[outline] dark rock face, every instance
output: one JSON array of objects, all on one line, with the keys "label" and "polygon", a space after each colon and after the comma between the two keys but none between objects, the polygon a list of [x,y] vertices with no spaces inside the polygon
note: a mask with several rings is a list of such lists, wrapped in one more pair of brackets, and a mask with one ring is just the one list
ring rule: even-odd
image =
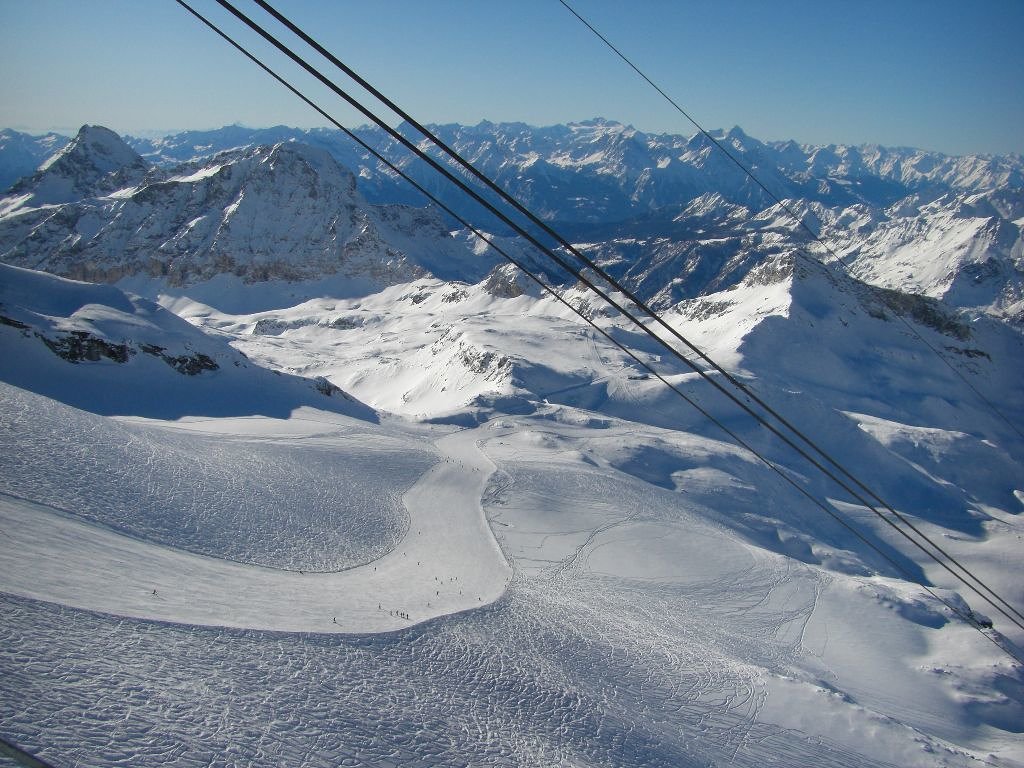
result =
[{"label": "dark rock face", "polygon": [[112,344],[82,331],[73,331],[66,335],[53,339],[41,336],[42,341],[58,356],[74,364],[84,361],[96,362],[105,358],[118,363],[126,363],[132,353],[127,344]]},{"label": "dark rock face", "polygon": [[156,345],[140,344],[140,350],[144,353],[159,357],[170,366],[180,373],[192,376],[207,370],[216,370],[220,367],[213,359],[202,353],[196,353],[192,355],[180,355],[176,356],[167,354],[163,348]]},{"label": "dark rock face", "polygon": [[[875,289],[876,294],[884,307],[899,315],[911,318],[918,323],[931,328],[945,335],[964,341],[970,340],[971,334],[970,327],[957,319],[944,309],[938,301],[922,296],[885,289]],[[877,307],[879,313],[875,316],[885,319],[885,312]]]},{"label": "dark rock face", "polygon": [[199,352],[189,355],[171,355],[162,347],[150,344],[139,344],[137,349],[127,342],[117,343],[110,342],[84,331],[76,330],[51,338],[29,328],[26,324],[8,317],[0,316],[0,324],[16,328],[22,331],[25,336],[33,335],[40,339],[54,354],[71,363],[76,364],[83,362],[98,362],[105,359],[121,364],[126,363],[135,353],[141,352],[161,359],[180,374],[191,376],[197,375],[205,371],[213,371],[219,369],[219,365],[209,356]]},{"label": "dark rock face", "polygon": [[339,393],[344,394],[341,389],[324,377],[316,377],[313,381],[314,387],[317,391],[326,396],[330,397]]}]

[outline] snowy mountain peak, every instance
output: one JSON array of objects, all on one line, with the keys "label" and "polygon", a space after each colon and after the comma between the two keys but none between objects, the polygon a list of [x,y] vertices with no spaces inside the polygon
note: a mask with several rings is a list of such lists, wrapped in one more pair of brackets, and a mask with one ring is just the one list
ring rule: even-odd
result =
[{"label": "snowy mountain peak", "polygon": [[132,277],[152,277],[182,286],[230,274],[246,282],[293,281],[339,276],[386,285],[431,273],[485,274],[492,261],[478,258],[460,241],[453,239],[435,212],[401,206],[370,206],[356,190],[356,177],[324,149],[293,141],[226,151],[201,160],[146,172],[145,163],[110,131],[88,127],[46,168],[25,182],[23,193],[8,199],[0,214],[0,259],[19,266],[44,269],[70,278],[110,282]]},{"label": "snowy mountain peak", "polygon": [[140,184],[149,169],[148,164],[115,133],[105,127],[85,125],[69,143],[44,162],[35,173],[12,187],[10,194],[13,199],[4,206],[5,210],[12,210],[16,207],[34,207],[64,203],[90,196],[105,194],[120,188]]},{"label": "snowy mountain peak", "polygon": [[84,125],[68,145],[42,164],[38,170],[44,171],[58,163],[65,162],[89,165],[100,173],[107,174],[141,163],[141,157],[133,150],[114,132],[102,126],[92,125]]},{"label": "snowy mountain peak", "polygon": [[280,164],[298,163],[322,177],[326,183],[355,193],[355,176],[351,171],[343,167],[325,150],[303,143],[290,140],[275,144],[271,147],[261,147],[256,150],[257,155],[267,162],[272,170],[277,169]]}]

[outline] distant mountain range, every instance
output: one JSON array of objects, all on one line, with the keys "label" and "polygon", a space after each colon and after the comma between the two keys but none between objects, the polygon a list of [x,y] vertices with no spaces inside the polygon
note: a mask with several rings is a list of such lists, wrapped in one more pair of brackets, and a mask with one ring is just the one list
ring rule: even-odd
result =
[{"label": "distant mountain range", "polygon": [[[757,141],[737,128],[712,135],[828,244],[824,250],[707,138],[646,134],[613,121],[596,120],[538,129],[519,123],[434,126],[443,139],[576,243],[584,244],[603,266],[660,307],[733,285],[766,256],[808,246],[822,260],[841,259],[849,273],[881,286],[941,298],[954,308],[986,312],[1019,324],[1024,318],[1024,240],[1024,157],[950,156],[916,150]],[[0,177],[22,174],[0,203],[0,260],[70,276],[104,281],[144,273],[186,283],[230,271],[252,280],[344,274],[391,282],[418,274],[475,279],[498,261],[473,255],[470,244],[446,236],[453,223],[426,208],[422,196],[337,130],[229,127],[213,131],[182,133],[158,139],[123,139],[104,129],[87,128],[67,144],[53,134],[36,138],[10,131],[0,132]],[[460,200],[436,174],[379,131],[362,128],[360,135],[447,203],[487,229],[504,236],[503,227],[473,203]],[[290,211],[286,226],[275,224],[269,212]]]},{"label": "distant mountain range", "polygon": [[[556,221],[592,223],[623,220],[668,207],[684,205],[708,192],[719,192],[729,201],[763,209],[770,200],[703,134],[689,136],[645,133],[613,121],[595,120],[539,128],[520,123],[497,123],[430,125],[431,129],[483,171]],[[792,141],[761,142],[735,127],[728,131],[712,131],[711,135],[754,173],[777,197],[810,199],[831,206],[859,203],[885,207],[912,193],[931,199],[953,191],[977,193],[1024,186],[1024,158],[1018,155],[950,155],[908,148],[889,148],[876,145],[807,145]],[[229,126],[211,131],[189,131],[154,139],[125,137],[125,142],[152,164],[166,166],[203,158],[224,150],[294,141],[321,147],[358,175],[361,190],[372,202],[407,202],[415,198],[402,182],[379,168],[364,150],[336,129],[252,128]],[[7,129],[0,132],[0,184],[5,188],[34,169],[70,139],[52,133],[38,138]],[[404,168],[411,165],[406,152],[379,129],[363,127],[354,132]],[[421,137],[403,125],[400,130],[413,140]],[[572,199],[572,190],[583,189],[582,199]]]}]

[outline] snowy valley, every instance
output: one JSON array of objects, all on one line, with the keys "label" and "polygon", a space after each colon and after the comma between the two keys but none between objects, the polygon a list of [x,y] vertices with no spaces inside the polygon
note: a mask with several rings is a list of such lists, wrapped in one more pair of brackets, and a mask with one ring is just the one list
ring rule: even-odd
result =
[{"label": "snowy valley", "polygon": [[[0,200],[0,531],[0,691],[0,735],[55,765],[153,765],[1024,766],[1023,630],[913,547],[897,531],[719,394],[720,373],[702,377],[494,222],[451,201],[518,259],[540,268],[566,301],[559,302],[334,132],[235,128],[142,141],[89,125],[71,140],[0,133],[0,167],[13,184]],[[1024,238],[1024,162],[1019,157],[953,158],[912,150],[763,143],[737,129],[717,133],[829,246],[826,252],[702,137],[652,136],[607,120],[538,129],[516,123],[437,127],[443,138],[555,226],[683,334],[1017,608],[1024,606]],[[431,190],[439,187],[372,130],[361,134]],[[666,381],[716,420],[683,402]]]}]

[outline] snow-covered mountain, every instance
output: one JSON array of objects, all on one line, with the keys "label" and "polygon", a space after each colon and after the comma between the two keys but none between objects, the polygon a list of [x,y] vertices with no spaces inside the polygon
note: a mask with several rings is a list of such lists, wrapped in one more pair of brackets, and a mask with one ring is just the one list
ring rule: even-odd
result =
[{"label": "snow-covered mountain", "polygon": [[103,127],[87,125],[64,147],[41,164],[36,172],[13,185],[2,205],[5,212],[21,207],[38,207],[73,202],[83,198],[111,192],[141,182],[148,169],[148,165],[113,132]]},{"label": "snow-covered mountain", "polygon": [[[1023,766],[1024,682],[1024,631],[909,543],[866,505],[737,408],[704,378],[558,270],[543,265],[566,303],[558,302],[464,231],[452,232],[435,211],[380,201],[394,181],[357,155],[339,165],[327,131],[314,147],[272,128],[250,147],[246,129],[179,135],[143,147],[89,126],[2,202],[0,289],[0,606],[0,734],[55,764],[763,766]],[[1012,320],[1019,305],[1021,205],[1013,158],[947,161],[912,151],[764,144],[734,130],[719,137],[758,164],[764,178],[789,186],[787,205],[824,223],[824,237],[853,276],[806,254],[799,225],[748,187],[699,139],[645,136],[623,125],[595,121],[550,129],[491,125],[445,128],[446,135],[568,229],[581,249],[659,308],[667,322],[793,423],[899,512],[1018,608],[1024,604],[1021,552],[1024,462],[1024,338]],[[542,266],[524,243],[501,234],[501,246]],[[719,423],[676,396],[647,366]]]},{"label": "snow-covered mountain", "polygon": [[211,337],[160,305],[111,286],[72,281],[45,273],[0,264],[0,355],[4,362],[0,379],[12,385],[100,413],[144,415],[156,418],[176,418],[186,413],[216,415],[259,413],[287,414],[294,408],[310,405],[376,421],[374,412],[324,379],[284,375],[255,366],[222,338]]},{"label": "snow-covered mountain", "polygon": [[[617,122],[599,119],[546,127],[484,121],[474,127],[455,124],[427,126],[485,172],[521,194],[549,218],[565,223],[617,221],[715,192],[729,200],[762,208],[770,201],[703,135],[648,134]],[[979,155],[951,156],[924,150],[866,145],[810,145],[787,141],[760,141],[738,127],[709,134],[750,168],[776,196],[816,200],[833,206],[858,202],[882,208],[912,193],[931,198],[953,191],[976,193],[1024,186],[1024,157]],[[166,166],[209,157],[225,150],[295,141],[324,149],[359,176],[362,189],[373,202],[407,202],[418,197],[371,160],[365,151],[334,129],[296,129],[283,126],[261,129],[230,126],[208,131],[190,131],[155,139],[125,138],[126,143],[154,165]],[[30,172],[68,139],[52,134],[39,138],[4,129],[0,146],[0,172],[13,180]],[[356,133],[404,166],[411,161],[380,129],[362,127]],[[572,196],[573,190],[584,190],[589,206]],[[406,127],[409,137],[422,140]]]},{"label": "snow-covered mountain", "polygon": [[[435,126],[443,138],[576,242],[590,244],[594,256],[641,295],[663,306],[733,283],[765,255],[804,245],[826,262],[838,258],[852,274],[885,287],[943,298],[953,306],[1020,321],[1023,278],[1020,191],[1024,184],[1024,161],[1018,157],[951,157],[923,151],[866,146],[804,146],[789,142],[761,142],[736,129],[712,134],[827,242],[827,250],[818,245],[704,136],[648,135],[609,120],[543,128],[485,122],[475,126]],[[48,168],[19,183],[20,194],[3,199],[4,210],[19,215],[0,218],[0,251],[7,260],[76,277],[110,279],[142,271],[192,281],[233,269],[254,280],[263,275],[306,277],[318,272],[366,272],[386,281],[422,269],[434,275],[453,259],[460,265],[448,277],[470,267],[441,233],[446,224],[382,205],[424,205],[422,197],[336,130],[253,129],[234,126],[214,131],[189,132],[154,140],[128,140],[153,166],[136,190],[114,177],[88,192],[108,199],[39,211],[40,185],[66,190],[72,182]],[[459,199],[432,174],[377,131],[360,128],[360,134],[473,221],[500,233],[504,227]],[[333,192],[318,188],[319,202],[306,206],[308,194],[286,202],[273,196],[290,186],[301,187],[303,163]],[[304,211],[288,234],[255,226],[270,219],[260,210],[287,210],[301,203]],[[354,201],[346,222],[334,217],[352,194],[349,172],[333,169],[324,152],[354,173],[359,193],[378,208]],[[68,172],[92,185],[98,165],[77,152],[59,163],[85,166]],[[270,150],[306,152],[305,159],[293,163],[261,162]],[[138,177],[137,157],[120,156]],[[273,165],[276,175],[254,179]],[[429,249],[409,244],[431,240]],[[324,150],[299,150],[306,143]]]},{"label": "snow-covered mountain", "polygon": [[[479,168],[549,218],[565,223],[618,221],[715,192],[734,202],[764,207],[770,200],[706,137],[645,133],[617,122],[600,119],[547,127],[485,121],[473,127],[455,124],[427,126]],[[912,193],[933,197],[949,191],[982,192],[1024,185],[1024,159],[1018,156],[952,156],[909,148],[890,148],[873,145],[802,145],[792,141],[762,142],[735,127],[728,131],[711,131],[711,136],[751,168],[777,197],[799,197],[835,205],[859,202],[883,207]],[[387,182],[375,161],[339,132],[325,129],[301,130],[285,128],[253,129],[232,126],[213,131],[188,132],[157,139],[126,139],[131,146],[155,163],[180,162],[231,148],[294,140],[326,148],[344,165],[357,171],[365,189],[375,190],[371,197],[410,194],[405,189],[386,190]],[[433,187],[434,180],[410,164],[407,154],[379,129],[361,128],[356,132]],[[404,132],[418,143],[422,139],[406,126]]]},{"label": "snow-covered mountain", "polygon": [[823,233],[833,252],[851,273],[872,284],[943,299],[949,306],[988,313],[1022,325],[1024,316],[1024,186],[983,192],[951,192],[931,201],[912,196],[884,211],[870,211],[860,207],[825,213]]},{"label": "snow-covered mountain", "polygon": [[253,281],[305,279],[335,275],[351,280],[362,279],[377,285],[408,281],[427,270],[439,274],[484,274],[489,266],[448,235],[440,219],[427,210],[396,206],[369,206],[357,192],[354,176],[324,151],[292,142],[232,151],[166,169],[150,167],[112,132],[86,126],[61,153],[17,185],[0,202],[0,258],[10,263],[75,278],[110,282],[141,274],[165,279],[170,284],[194,283],[225,274]]}]

